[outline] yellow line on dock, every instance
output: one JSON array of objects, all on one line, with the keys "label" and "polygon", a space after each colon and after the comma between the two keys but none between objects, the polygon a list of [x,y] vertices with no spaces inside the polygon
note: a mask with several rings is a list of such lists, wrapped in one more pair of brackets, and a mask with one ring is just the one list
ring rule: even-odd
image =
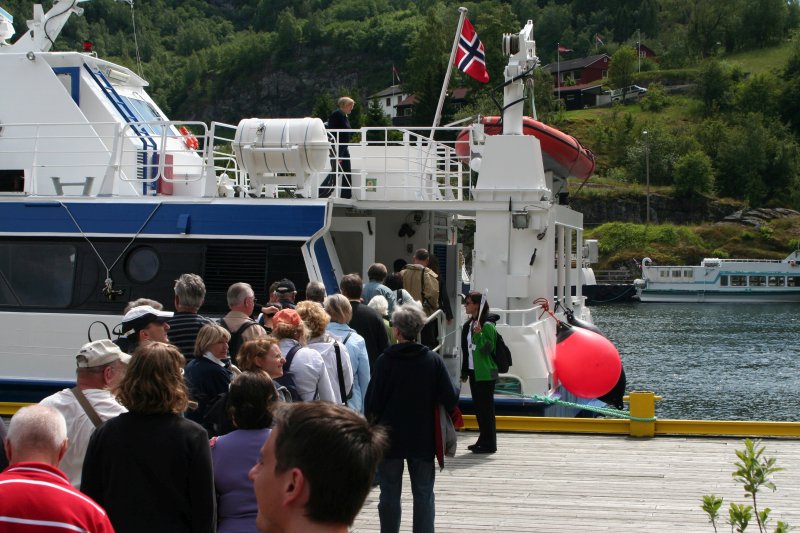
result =
[{"label": "yellow line on dock", "polygon": [[30,403],[24,402],[0,402],[0,415],[5,416],[11,416],[17,412],[21,408],[27,405],[31,405]]},{"label": "yellow line on dock", "polygon": [[[632,422],[626,419],[609,419],[542,417],[497,416],[497,429],[503,431],[542,433],[605,434],[616,434],[636,436],[632,434],[632,425],[641,424],[653,424],[653,435],[639,435],[640,436],[692,436],[792,437],[800,439],[800,422],[741,421],[707,420],[677,420],[667,419],[650,422]],[[477,423],[474,415],[464,415],[465,429],[477,429]]]}]

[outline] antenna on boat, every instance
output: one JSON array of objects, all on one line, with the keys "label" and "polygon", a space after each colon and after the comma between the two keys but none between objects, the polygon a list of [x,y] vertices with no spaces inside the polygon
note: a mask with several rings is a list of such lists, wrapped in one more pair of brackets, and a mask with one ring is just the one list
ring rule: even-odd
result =
[{"label": "antenna on boat", "polygon": [[126,3],[130,5],[131,11],[131,15],[133,32],[135,48],[136,55],[137,67],[139,76],[143,78],[141,59],[138,43],[137,33],[136,28],[134,10],[134,0],[115,0],[118,2]]},{"label": "antenna on boat", "polygon": [[504,97],[502,121],[503,125],[503,134],[509,135],[522,135],[524,103],[524,81],[539,63],[539,59],[536,54],[536,45],[533,35],[533,20],[528,20],[524,28],[518,33],[503,35],[502,48],[503,54],[509,56],[509,60],[504,72],[505,81],[504,86]]}]

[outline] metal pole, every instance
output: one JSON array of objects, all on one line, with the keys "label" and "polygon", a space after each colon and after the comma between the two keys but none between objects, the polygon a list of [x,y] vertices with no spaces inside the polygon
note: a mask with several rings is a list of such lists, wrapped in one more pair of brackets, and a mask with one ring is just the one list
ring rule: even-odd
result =
[{"label": "metal pole", "polygon": [[557,99],[560,100],[560,88],[561,84],[560,75],[560,54],[559,50],[560,46],[560,43],[557,43],[556,52],[557,50],[557,76],[556,80],[557,88]]},{"label": "metal pole", "polygon": [[641,40],[640,31],[641,30],[637,29],[637,56],[638,72],[641,72]]},{"label": "metal pole", "polygon": [[648,133],[646,130],[642,132],[645,139],[646,170],[646,225],[649,225],[650,221],[650,189],[649,166],[649,142]]},{"label": "metal pole", "polygon": [[448,86],[453,63],[454,63],[456,53],[465,17],[468,10],[464,7],[459,8],[460,15],[448,65],[434,119],[430,136],[432,139],[434,136],[434,130],[439,124]]}]

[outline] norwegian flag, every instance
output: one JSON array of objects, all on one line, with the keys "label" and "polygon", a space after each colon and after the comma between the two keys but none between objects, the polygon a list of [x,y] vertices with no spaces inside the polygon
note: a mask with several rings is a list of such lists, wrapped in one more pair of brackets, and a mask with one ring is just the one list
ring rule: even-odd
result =
[{"label": "norwegian flag", "polygon": [[455,64],[461,71],[482,83],[488,83],[489,77],[485,63],[485,51],[483,43],[481,42],[469,20],[465,18],[459,39],[455,60]]}]

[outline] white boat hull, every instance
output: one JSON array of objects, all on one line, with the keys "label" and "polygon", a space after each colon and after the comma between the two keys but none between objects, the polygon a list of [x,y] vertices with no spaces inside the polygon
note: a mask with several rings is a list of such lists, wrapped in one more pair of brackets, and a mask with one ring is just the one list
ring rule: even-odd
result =
[{"label": "white boat hull", "polygon": [[795,251],[783,260],[753,259],[729,259],[705,258],[699,266],[655,266],[648,257],[642,261],[642,279],[636,280],[637,294],[641,302],[708,303],[783,303],[800,302],[800,264],[797,259],[800,252]]}]

